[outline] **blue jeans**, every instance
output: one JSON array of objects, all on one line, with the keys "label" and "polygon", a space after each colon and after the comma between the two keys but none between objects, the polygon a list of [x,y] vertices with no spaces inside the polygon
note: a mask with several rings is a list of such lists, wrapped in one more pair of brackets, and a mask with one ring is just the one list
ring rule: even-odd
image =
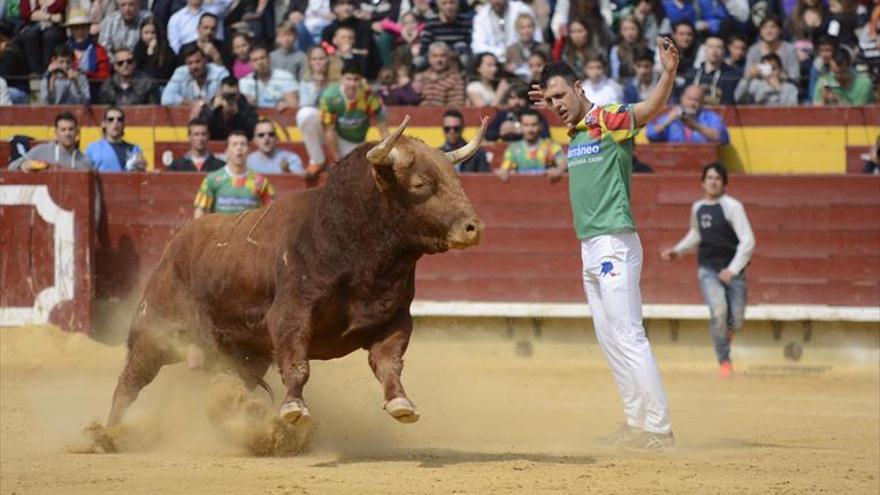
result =
[{"label": "blue jeans", "polygon": [[710,268],[699,266],[698,271],[698,278],[702,294],[710,310],[710,318],[709,329],[719,363],[730,360],[730,341],[733,333],[742,328],[747,295],[747,287],[745,273],[743,272],[732,278],[730,285],[723,284],[718,277],[718,272]]}]

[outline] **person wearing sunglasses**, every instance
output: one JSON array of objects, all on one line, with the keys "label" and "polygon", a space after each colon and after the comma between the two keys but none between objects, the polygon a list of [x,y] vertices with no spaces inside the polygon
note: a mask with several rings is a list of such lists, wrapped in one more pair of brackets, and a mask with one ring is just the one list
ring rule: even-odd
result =
[{"label": "person wearing sunglasses", "polygon": [[117,106],[150,104],[155,105],[159,104],[159,97],[155,86],[148,77],[138,71],[133,52],[127,48],[117,48],[114,53],[114,73],[110,78],[102,83],[99,95],[102,103]]},{"label": "person wearing sunglasses", "polygon": [[145,169],[146,163],[144,159],[143,152],[139,146],[128,142],[123,139],[125,130],[125,119],[124,112],[120,108],[111,106],[105,111],[102,121],[103,138],[90,144],[86,149],[86,155],[91,161],[95,169],[99,172],[115,172],[138,171]]},{"label": "person wearing sunglasses", "polygon": [[262,117],[255,127],[253,133],[253,140],[256,150],[247,156],[247,169],[260,174],[271,174],[292,173],[298,175],[304,175],[305,171],[300,157],[295,153],[277,147],[278,139],[272,121]]},{"label": "person wearing sunglasses", "polygon": [[[446,153],[456,150],[467,144],[462,135],[464,119],[462,114],[458,110],[450,109],[443,114],[442,125],[445,141],[440,150]],[[457,172],[469,172],[487,173],[491,171],[486,152],[482,149],[478,149],[471,157],[466,160],[455,165]]]}]

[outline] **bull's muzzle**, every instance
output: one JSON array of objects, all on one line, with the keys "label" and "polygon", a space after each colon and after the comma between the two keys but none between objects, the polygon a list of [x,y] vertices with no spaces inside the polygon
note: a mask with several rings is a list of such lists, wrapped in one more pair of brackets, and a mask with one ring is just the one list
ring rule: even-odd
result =
[{"label": "bull's muzzle", "polygon": [[479,244],[484,226],[483,222],[475,216],[470,216],[459,221],[451,228],[447,237],[449,248],[456,249],[464,249]]}]

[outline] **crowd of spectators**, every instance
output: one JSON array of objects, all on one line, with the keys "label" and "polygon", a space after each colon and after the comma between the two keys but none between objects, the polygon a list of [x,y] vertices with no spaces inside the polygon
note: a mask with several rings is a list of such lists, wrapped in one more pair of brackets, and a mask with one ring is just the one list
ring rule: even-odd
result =
[{"label": "crowd of spectators", "polygon": [[[190,142],[224,139],[240,131],[257,146],[260,157],[246,160],[255,171],[314,174],[364,140],[372,124],[385,134],[385,106],[484,107],[498,108],[487,139],[519,143],[505,160],[502,174],[534,168],[538,161],[548,170],[557,166],[546,120],[530,111],[527,90],[548,61],[566,61],[580,74],[587,99],[598,104],[639,102],[652,90],[660,68],[655,48],[658,36],[669,36],[682,54],[670,111],[648,126],[646,134],[651,141],[728,143],[727,131],[719,115],[703,105],[862,105],[877,101],[880,69],[880,0],[240,0],[0,0],[0,104],[111,104],[103,124],[100,170],[133,169],[126,154],[143,157],[122,139],[125,106],[143,104],[188,107]],[[308,154],[302,158],[279,153],[273,123],[259,120],[261,107],[293,112]],[[170,169],[214,171],[219,165],[195,144],[185,160]],[[462,117],[453,110],[442,117],[447,148],[461,141]],[[464,169],[484,170],[485,155],[462,165]]]}]

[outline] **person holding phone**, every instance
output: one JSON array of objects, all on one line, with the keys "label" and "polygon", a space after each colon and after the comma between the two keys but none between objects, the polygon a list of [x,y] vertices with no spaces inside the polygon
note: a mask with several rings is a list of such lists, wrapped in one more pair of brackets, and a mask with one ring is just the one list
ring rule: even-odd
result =
[{"label": "person holding phone", "polygon": [[610,367],[623,402],[626,421],[618,430],[603,439],[603,443],[640,450],[657,451],[675,447],[667,398],[658,367],[643,328],[640,280],[643,255],[630,204],[630,182],[633,166],[634,137],[639,129],[661,112],[672,91],[680,54],[671,39],[658,39],[659,58],[663,71],[655,87],[644,101],[631,105],[611,104],[602,107],[589,101],[581,88],[582,81],[570,66],[558,62],[545,67],[530,96],[552,110],[568,126],[571,142],[567,155],[570,199],[576,233],[581,242],[582,276],[597,338]]},{"label": "person holding phone", "polygon": [[680,99],[680,105],[674,107],[647,125],[646,134],[650,142],[695,143],[716,143],[724,145],[729,144],[729,134],[723,119],[720,115],[703,107],[705,94],[704,89],[700,86],[693,85],[686,87]]}]

